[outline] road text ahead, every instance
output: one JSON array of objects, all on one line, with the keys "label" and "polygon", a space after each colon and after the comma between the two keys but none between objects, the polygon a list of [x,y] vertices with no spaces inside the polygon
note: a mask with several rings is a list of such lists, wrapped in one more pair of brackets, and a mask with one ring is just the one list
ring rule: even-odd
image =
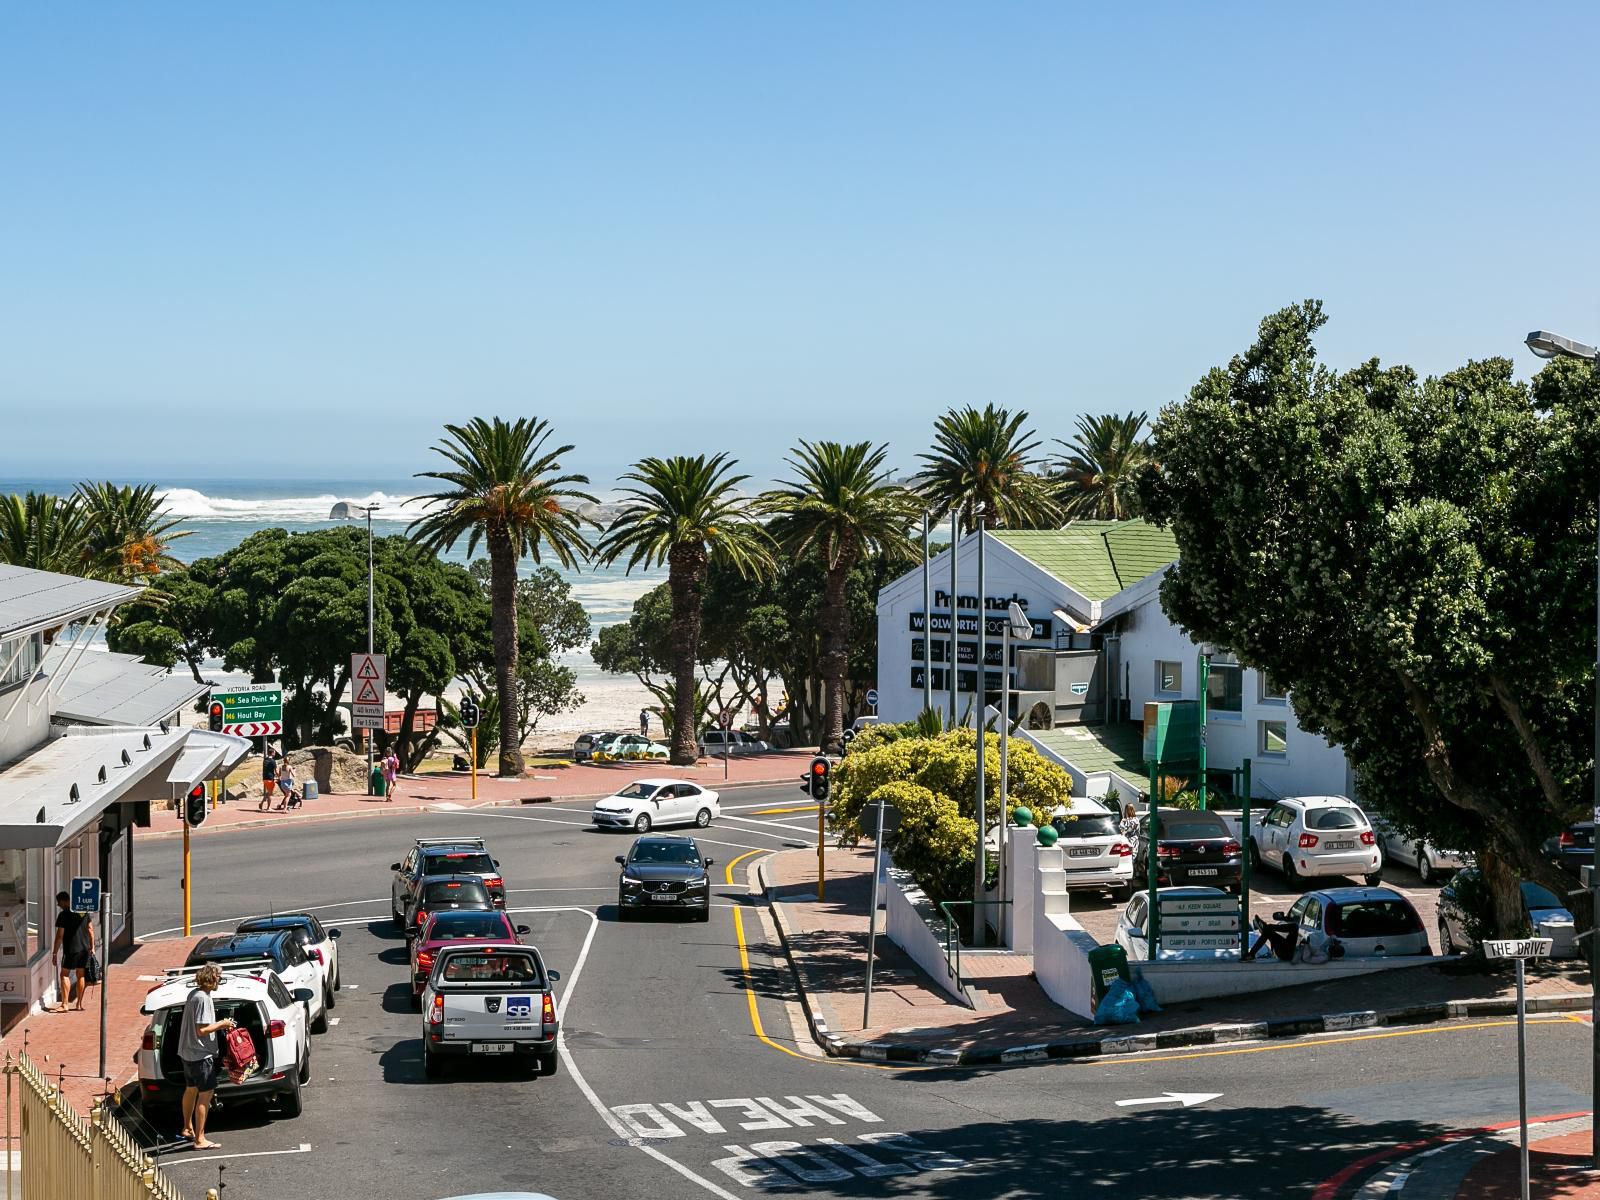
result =
[{"label": "road text ahead", "polygon": [[[963,1169],[965,1161],[928,1146],[902,1133],[876,1130],[855,1134],[852,1145],[829,1135],[809,1144],[786,1140],[761,1141],[745,1145],[723,1145],[728,1155],[711,1164],[741,1186],[764,1189],[846,1181],[855,1178],[873,1179]],[[734,1131],[762,1132],[802,1128],[847,1126],[852,1123],[881,1124],[883,1119],[843,1093],[832,1095],[736,1098],[675,1103],[613,1105],[610,1111],[640,1139],[674,1139],[699,1134],[724,1135]]]}]

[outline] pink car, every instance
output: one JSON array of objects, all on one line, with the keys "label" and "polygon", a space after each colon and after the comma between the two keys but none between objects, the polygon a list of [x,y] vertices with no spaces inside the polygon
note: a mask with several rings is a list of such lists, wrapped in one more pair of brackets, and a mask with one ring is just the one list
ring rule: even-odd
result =
[{"label": "pink car", "polygon": [[447,946],[472,945],[520,945],[522,936],[530,932],[527,925],[514,925],[504,912],[496,910],[443,910],[427,916],[412,943],[411,952],[412,999],[414,1009],[420,1007],[420,999],[429,979],[439,950]]}]

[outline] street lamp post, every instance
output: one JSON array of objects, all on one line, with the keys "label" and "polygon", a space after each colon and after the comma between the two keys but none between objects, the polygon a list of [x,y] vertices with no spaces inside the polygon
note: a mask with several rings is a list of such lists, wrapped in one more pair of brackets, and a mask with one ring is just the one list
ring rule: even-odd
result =
[{"label": "street lamp post", "polygon": [[[367,652],[369,656],[374,652],[374,559],[372,514],[380,508],[378,504],[360,505],[341,503],[335,505],[330,514],[330,519],[354,519],[352,513],[363,512],[366,518],[368,537]],[[364,730],[367,752],[367,776],[370,784],[374,758],[372,730]],[[354,718],[354,707],[352,707],[352,721]]]},{"label": "street lamp post", "polygon": [[[1570,357],[1589,362],[1594,369],[1600,372],[1600,349],[1541,329],[1527,334],[1525,345],[1539,358]],[[1597,606],[1596,641],[1593,814],[1600,825],[1600,498],[1597,498],[1596,593]],[[1590,884],[1592,915],[1590,942],[1591,978],[1600,975],[1600,870],[1591,869]],[[1595,986],[1592,1005],[1591,1095],[1600,1087],[1600,986]],[[1600,1170],[1600,1120],[1593,1124],[1591,1139],[1592,1166]]]},{"label": "street lamp post", "polygon": [[[1002,677],[1000,717],[999,844],[999,897],[1002,902],[1000,925],[1003,932],[1007,931],[1007,887],[1012,883],[1007,874],[1008,841],[1011,833],[1011,824],[1008,794],[1008,747],[1011,718],[1010,710],[1011,644],[1013,639],[1028,640],[1032,635],[1032,625],[1019,604],[1013,600],[1008,606],[1006,618],[1002,626]],[[1009,944],[1009,940],[1003,936],[1002,940]]]}]

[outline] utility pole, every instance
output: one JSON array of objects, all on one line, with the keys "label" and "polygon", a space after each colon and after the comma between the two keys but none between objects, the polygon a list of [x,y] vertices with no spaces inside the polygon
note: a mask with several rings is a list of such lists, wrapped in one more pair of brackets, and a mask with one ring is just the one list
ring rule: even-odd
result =
[{"label": "utility pole", "polygon": [[931,655],[932,633],[930,551],[931,517],[925,510],[922,517],[922,546],[923,552],[922,571],[924,627],[923,668],[923,711],[930,711],[932,706],[932,662]]},{"label": "utility pole", "polygon": [[956,673],[958,610],[957,596],[958,572],[959,520],[957,510],[953,506],[951,514],[951,549],[949,606],[950,610],[947,649],[945,657],[945,667],[948,686],[949,708],[947,728],[953,729],[957,720],[957,677]]},{"label": "utility pole", "polygon": [[984,907],[987,875],[986,796],[985,764],[986,756],[986,661],[985,552],[986,532],[980,515],[977,531],[977,569],[978,617],[975,682],[976,714],[976,784],[975,813],[977,828],[977,850],[975,863],[973,945],[979,947],[987,945],[987,928]]}]

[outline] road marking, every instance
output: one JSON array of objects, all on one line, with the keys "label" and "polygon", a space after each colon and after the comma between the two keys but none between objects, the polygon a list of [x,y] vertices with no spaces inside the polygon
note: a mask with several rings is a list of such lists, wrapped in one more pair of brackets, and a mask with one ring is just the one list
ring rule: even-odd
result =
[{"label": "road marking", "polygon": [[[1312,1048],[1363,1041],[1515,1026],[1516,1020],[1456,1024],[1445,1024],[1381,1033],[1333,1037],[1309,1037],[1234,1049],[1166,1055],[1134,1054],[1088,1058],[1078,1061],[1109,1066],[1131,1063],[1166,1062]],[[1562,1017],[1528,1017],[1527,1025],[1560,1024],[1569,1023]]]},{"label": "road marking", "polygon": [[750,815],[754,816],[781,815],[805,812],[816,812],[818,806],[813,804],[808,806],[770,808],[757,810]]},{"label": "road marking", "polygon": [[[594,828],[591,822],[583,821],[564,821],[520,814],[470,810],[457,815],[472,817],[483,817],[540,822],[574,828]],[[693,831],[693,826],[687,836],[693,836],[697,842],[706,845],[714,845],[743,850],[752,850],[751,845],[743,843],[733,843],[706,838]],[[803,848],[814,848],[814,842]],[[744,828],[732,832],[747,832]],[[786,839],[792,841],[797,840],[791,836]],[[766,836],[783,836],[776,834],[770,834]]]},{"label": "road marking", "polygon": [[[749,818],[725,815],[722,820],[738,822],[743,826],[753,826],[752,832],[775,828],[799,832],[814,837],[816,832],[815,827],[786,822],[774,821],[759,821]],[[771,833],[765,835],[783,838],[785,834]]]},{"label": "road marking", "polygon": [[[341,902],[302,907],[294,910],[298,912],[317,912],[343,908],[390,903],[392,897],[383,897],[377,899]],[[191,922],[191,928],[202,928],[217,925],[236,924],[260,913],[243,916],[199,922]],[[138,936],[147,940],[170,934],[181,934],[183,926],[179,925],[173,927],[147,932]]]},{"label": "road marking", "polygon": [[1119,1107],[1128,1107],[1177,1103],[1186,1108],[1221,1097],[1222,1093],[1193,1093],[1167,1092],[1160,1096],[1120,1100],[1115,1103]]},{"label": "road marking", "polygon": [[330,1017],[327,1022],[330,1027],[339,1025],[342,1019],[338,1017]]},{"label": "road marking", "polygon": [[312,1149],[311,1143],[301,1143],[297,1148],[268,1151],[214,1154],[195,1157],[184,1155],[177,1157],[161,1156],[160,1165],[164,1170],[179,1165],[187,1165],[212,1161],[309,1153]]}]

